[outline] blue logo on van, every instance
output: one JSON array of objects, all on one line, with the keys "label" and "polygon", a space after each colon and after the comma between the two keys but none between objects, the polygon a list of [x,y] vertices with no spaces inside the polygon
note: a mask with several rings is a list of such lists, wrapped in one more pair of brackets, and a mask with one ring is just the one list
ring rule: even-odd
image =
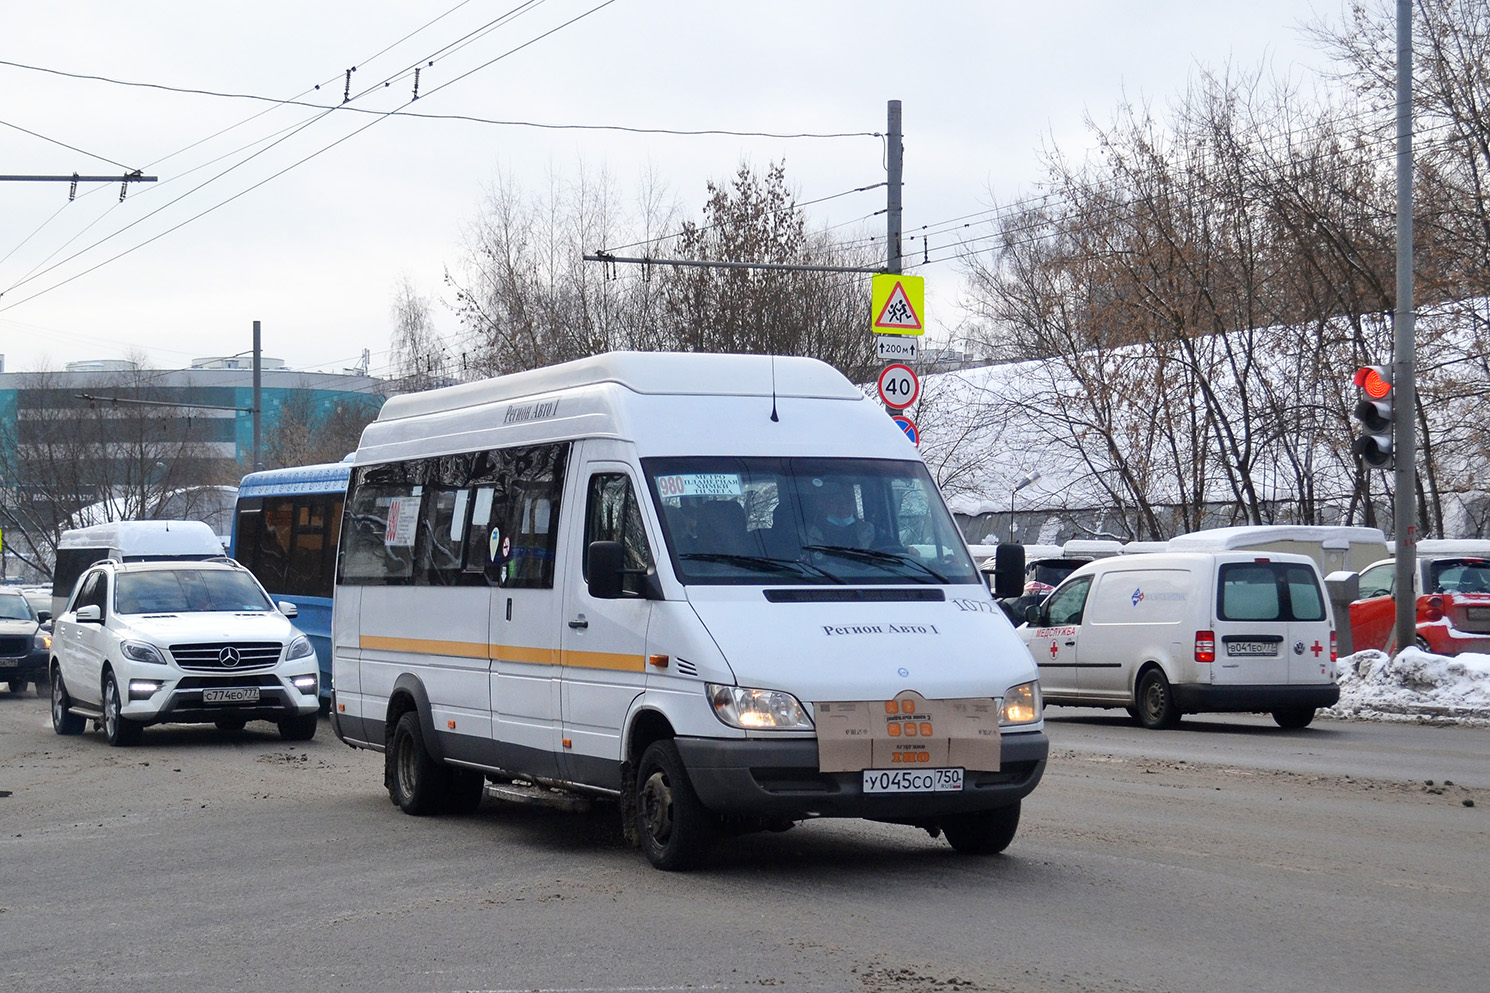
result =
[{"label": "blue logo on van", "polygon": [[1132,602],[1135,607],[1143,600],[1145,595],[1140,588],[1135,588],[1131,598]]}]

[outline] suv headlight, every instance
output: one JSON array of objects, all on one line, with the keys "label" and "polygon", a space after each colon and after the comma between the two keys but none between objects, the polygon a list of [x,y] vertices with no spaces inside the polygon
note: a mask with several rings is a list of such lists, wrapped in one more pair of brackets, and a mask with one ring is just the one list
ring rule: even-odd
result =
[{"label": "suv headlight", "polygon": [[124,656],[132,661],[162,665],[167,664],[161,652],[154,646],[147,643],[128,641],[123,641],[120,646],[121,652]]},{"label": "suv headlight", "polygon": [[798,699],[792,694],[782,691],[706,683],[706,691],[716,716],[727,725],[742,729],[812,730],[814,726]]},{"label": "suv headlight", "polygon": [[295,639],[290,645],[286,655],[286,660],[294,660],[303,658],[314,655],[314,650],[307,637],[301,636]]},{"label": "suv headlight", "polygon": [[1042,716],[1042,704],[1038,679],[1011,687],[1005,692],[1000,719],[1001,725],[1018,725],[1038,722]]},{"label": "suv headlight", "polygon": [[52,639],[51,634],[45,631],[39,630],[34,634],[33,643],[33,649],[39,651],[49,651],[52,644]]}]

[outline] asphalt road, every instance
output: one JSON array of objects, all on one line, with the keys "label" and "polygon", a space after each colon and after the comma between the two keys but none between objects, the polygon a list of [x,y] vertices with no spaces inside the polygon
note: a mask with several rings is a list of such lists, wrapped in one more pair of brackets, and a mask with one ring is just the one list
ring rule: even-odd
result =
[{"label": "asphalt road", "polygon": [[110,749],[98,732],[67,739],[52,734],[44,699],[0,697],[0,987],[8,991],[144,990],[409,991],[504,990],[630,991],[700,989],[1096,991],[1482,991],[1490,973],[1490,730],[1320,721],[1308,731],[1282,731],[1263,718],[1187,719],[1178,731],[1145,732],[1108,713],[1051,708],[1052,761],[1044,783],[1027,802],[1019,836],[1005,856],[967,859],[915,829],[832,820],[731,841],[703,871],[661,874],[620,840],[611,808],[577,814],[487,800],[474,816],[414,819],[397,812],[382,789],[380,756],[344,747],[324,724],[314,742],[287,745],[265,724],[232,734],[199,727],[150,728],[136,749]]}]

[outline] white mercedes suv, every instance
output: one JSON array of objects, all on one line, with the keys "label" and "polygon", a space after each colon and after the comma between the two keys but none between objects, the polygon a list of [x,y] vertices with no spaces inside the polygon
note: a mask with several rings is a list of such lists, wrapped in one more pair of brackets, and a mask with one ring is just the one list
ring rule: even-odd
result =
[{"label": "white mercedes suv", "polygon": [[310,641],[287,620],[296,613],[293,604],[274,604],[249,570],[228,559],[204,561],[97,562],[80,577],[63,612],[55,619],[49,670],[54,730],[63,736],[81,733],[89,719],[101,725],[112,746],[135,744],[145,726],[158,723],[214,723],[221,729],[238,730],[250,720],[275,721],[283,739],[301,741],[313,738],[318,720],[318,663]]}]

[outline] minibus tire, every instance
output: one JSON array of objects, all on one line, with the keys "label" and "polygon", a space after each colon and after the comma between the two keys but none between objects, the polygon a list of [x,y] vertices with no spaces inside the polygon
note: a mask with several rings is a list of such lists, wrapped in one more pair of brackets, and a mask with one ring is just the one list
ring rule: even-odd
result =
[{"label": "minibus tire", "polygon": [[675,743],[670,739],[661,739],[648,746],[638,764],[634,788],[638,835],[643,852],[654,867],[668,871],[688,869],[697,865],[706,853],[714,833],[714,817],[700,802],[690,782]]},{"label": "minibus tire", "polygon": [[1156,667],[1147,671],[1140,680],[1137,693],[1137,704],[1139,722],[1147,729],[1172,729],[1178,725],[1181,716],[1175,702],[1172,689],[1163,671]]},{"label": "minibus tire", "polygon": [[79,735],[85,730],[86,720],[81,716],[69,712],[71,700],[61,676],[59,667],[53,666],[51,673],[52,721],[55,732],[60,735]]},{"label": "minibus tire", "polygon": [[1022,805],[1017,801],[1005,807],[956,815],[943,821],[941,827],[950,845],[959,853],[969,855],[989,855],[1002,853],[1016,836]]},{"label": "minibus tire", "polygon": [[105,673],[102,689],[103,703],[103,724],[107,742],[114,747],[131,747],[139,741],[143,728],[139,723],[126,719],[121,712],[122,707],[116,677],[111,670]]},{"label": "minibus tire", "polygon": [[1316,712],[1316,708],[1310,707],[1295,707],[1281,709],[1273,711],[1272,715],[1275,721],[1282,729],[1302,729],[1308,727],[1314,719]]},{"label": "minibus tire", "polygon": [[406,814],[421,816],[439,812],[444,802],[446,782],[445,768],[430,755],[424,743],[417,711],[408,711],[401,715],[395,726],[390,743],[388,760],[391,774],[388,779],[388,790],[392,801]]}]

